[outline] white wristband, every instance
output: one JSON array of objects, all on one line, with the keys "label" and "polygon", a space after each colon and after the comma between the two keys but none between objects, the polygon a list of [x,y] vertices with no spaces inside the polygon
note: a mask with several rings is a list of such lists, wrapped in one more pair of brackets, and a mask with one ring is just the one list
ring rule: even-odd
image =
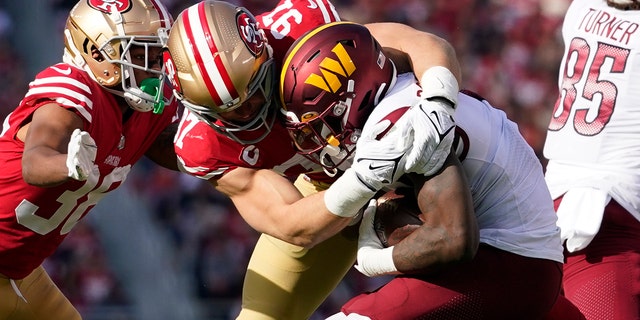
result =
[{"label": "white wristband", "polygon": [[398,272],[393,261],[393,246],[381,249],[366,247],[358,249],[358,265],[355,267],[364,275],[370,277],[388,274],[397,274]]},{"label": "white wristband", "polygon": [[424,99],[443,98],[447,100],[453,104],[454,109],[456,105],[459,88],[457,80],[450,70],[441,66],[436,66],[430,68],[422,74],[420,81],[420,85],[422,89],[421,97]]},{"label": "white wristband", "polygon": [[342,217],[354,217],[363,206],[375,195],[376,191],[372,190],[362,183],[353,169],[348,168],[342,176],[335,181],[325,192],[324,197],[324,201],[327,208],[332,214]]}]

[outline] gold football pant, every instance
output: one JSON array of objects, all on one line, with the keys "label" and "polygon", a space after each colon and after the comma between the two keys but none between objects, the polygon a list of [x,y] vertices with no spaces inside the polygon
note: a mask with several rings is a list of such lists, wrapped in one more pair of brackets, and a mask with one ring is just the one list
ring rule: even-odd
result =
[{"label": "gold football pant", "polygon": [[0,319],[7,320],[81,320],[81,316],[78,312],[49,277],[41,265],[25,278],[20,280],[12,280],[0,275]]},{"label": "gold football pant", "polygon": [[[242,309],[237,319],[246,320],[299,320],[308,319],[338,284],[355,262],[357,246],[357,228],[351,227],[310,249],[293,245],[264,234],[259,239],[255,247],[245,276],[242,300]],[[304,196],[327,188],[299,178],[295,184]]]}]

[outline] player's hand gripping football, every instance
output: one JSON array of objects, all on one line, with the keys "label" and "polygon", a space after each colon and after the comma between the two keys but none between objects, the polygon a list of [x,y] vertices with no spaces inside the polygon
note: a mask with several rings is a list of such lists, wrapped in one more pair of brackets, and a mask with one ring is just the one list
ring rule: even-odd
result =
[{"label": "player's hand gripping football", "polygon": [[97,152],[97,147],[95,142],[88,132],[82,131],[79,129],[75,129],[72,134],[68,146],[68,150],[66,163],[68,170],[68,176],[73,179],[81,181],[85,181],[92,173],[95,167],[98,168],[95,164],[95,160]]},{"label": "player's hand gripping football", "polygon": [[381,242],[374,229],[374,218],[377,206],[377,201],[373,198],[369,203],[363,214],[362,220],[359,229],[359,233],[357,257],[357,263],[354,267],[361,273],[366,276],[371,277],[380,275],[398,273],[394,264],[392,254],[393,250],[393,246],[385,248]]},{"label": "player's hand gripping football", "polygon": [[451,149],[455,132],[455,123],[453,115],[457,103],[458,87],[457,81],[449,70],[443,67],[433,67],[426,71],[421,78],[421,85],[423,89],[420,101],[407,111],[403,117],[406,121],[398,121],[397,126],[406,125],[407,127],[398,129],[405,132],[405,139],[410,141],[411,147],[407,152],[404,170],[408,172],[413,172],[429,176],[434,174],[441,168]]}]

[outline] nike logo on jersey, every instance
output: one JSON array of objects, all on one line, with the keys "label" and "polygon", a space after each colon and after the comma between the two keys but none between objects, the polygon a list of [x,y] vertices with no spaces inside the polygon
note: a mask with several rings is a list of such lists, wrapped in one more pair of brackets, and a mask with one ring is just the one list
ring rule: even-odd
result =
[{"label": "nike logo on jersey", "polygon": [[319,7],[318,6],[313,0],[309,0],[309,5],[307,7],[311,9],[315,9]]},{"label": "nike logo on jersey", "polygon": [[62,69],[54,66],[50,67],[55,70],[61,74],[64,75],[70,75],[71,73],[71,69],[70,67],[66,67],[66,69]]}]

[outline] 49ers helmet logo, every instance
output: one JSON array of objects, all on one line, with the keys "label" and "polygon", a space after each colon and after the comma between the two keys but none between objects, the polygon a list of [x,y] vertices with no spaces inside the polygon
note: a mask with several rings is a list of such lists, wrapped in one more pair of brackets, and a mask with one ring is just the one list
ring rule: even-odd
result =
[{"label": "49ers helmet logo", "polygon": [[163,61],[166,73],[167,73],[167,77],[173,87],[177,92],[182,93],[182,90],[178,76],[175,63],[169,51],[165,49],[162,54],[163,56]]},{"label": "49ers helmet logo", "polygon": [[131,8],[132,4],[130,0],[87,0],[88,4],[95,9],[106,13],[110,13],[115,8],[118,12],[122,13],[127,11]]},{"label": "49ers helmet logo", "polygon": [[238,30],[242,40],[245,44],[248,50],[255,56],[259,56],[265,48],[265,40],[264,36],[261,31],[257,26],[257,22],[254,17],[246,12],[242,11],[237,15],[237,22]]}]

